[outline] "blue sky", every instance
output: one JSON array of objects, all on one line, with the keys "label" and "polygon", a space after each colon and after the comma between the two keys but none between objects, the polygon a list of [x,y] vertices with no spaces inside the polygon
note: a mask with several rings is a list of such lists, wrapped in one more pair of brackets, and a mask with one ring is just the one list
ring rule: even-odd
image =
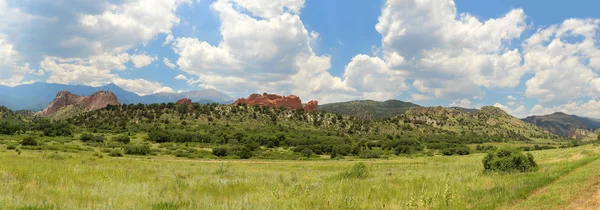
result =
[{"label": "blue sky", "polygon": [[43,82],[99,86],[113,82],[125,89],[142,95],[158,92],[174,92],[209,88],[216,89],[233,97],[243,97],[256,91],[298,95],[305,100],[317,99],[323,103],[363,99],[383,100],[398,99],[428,106],[460,106],[474,108],[492,104],[518,117],[536,114],[546,114],[558,111],[600,118],[600,102],[596,97],[600,92],[600,51],[598,44],[600,20],[595,10],[600,4],[592,1],[444,0],[281,0],[193,0],[35,1],[0,0],[0,57],[0,84],[11,86],[39,81]]}]

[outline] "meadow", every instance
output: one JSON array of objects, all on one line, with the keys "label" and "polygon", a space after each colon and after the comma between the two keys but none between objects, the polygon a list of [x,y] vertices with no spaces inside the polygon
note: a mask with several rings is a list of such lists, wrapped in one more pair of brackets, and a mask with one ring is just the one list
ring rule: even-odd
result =
[{"label": "meadow", "polygon": [[592,209],[598,205],[597,195],[599,191],[600,147],[593,145],[531,152],[539,165],[539,171],[524,173],[510,173],[484,172],[482,164],[483,152],[464,156],[395,156],[388,159],[376,159],[370,160],[350,158],[339,160],[324,159],[316,160],[227,160],[189,159],[163,155],[113,157],[100,155],[95,151],[64,152],[60,151],[38,150],[7,150],[5,145],[0,145],[0,209],[577,209]]}]

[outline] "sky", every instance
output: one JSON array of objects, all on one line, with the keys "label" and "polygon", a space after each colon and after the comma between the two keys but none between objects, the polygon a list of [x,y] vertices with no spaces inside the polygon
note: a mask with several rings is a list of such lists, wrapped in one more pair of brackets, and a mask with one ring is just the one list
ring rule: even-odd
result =
[{"label": "sky", "polygon": [[176,92],[204,89],[215,89],[233,97],[244,97],[252,93],[294,94],[306,101],[315,99],[322,103],[367,99],[381,101],[396,99],[428,106],[458,106],[470,108],[496,106],[517,117],[547,114],[559,111],[571,114],[600,118],[600,59],[600,18],[596,10],[600,5],[597,1],[517,0],[213,0],[0,0],[0,85],[13,86],[38,82],[100,86],[113,83],[129,91],[144,95],[160,92]]}]

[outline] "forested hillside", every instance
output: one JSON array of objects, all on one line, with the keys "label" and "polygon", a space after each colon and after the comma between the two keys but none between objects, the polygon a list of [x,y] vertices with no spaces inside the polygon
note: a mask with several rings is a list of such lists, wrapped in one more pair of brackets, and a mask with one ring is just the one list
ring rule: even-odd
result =
[{"label": "forested hillside", "polygon": [[338,114],[355,116],[355,117],[368,120],[377,119],[382,119],[389,118],[403,114],[408,110],[413,107],[420,107],[420,106],[409,102],[405,102],[397,100],[390,100],[382,102],[369,100],[359,100],[355,101],[343,102],[320,105],[318,109],[322,111]]}]

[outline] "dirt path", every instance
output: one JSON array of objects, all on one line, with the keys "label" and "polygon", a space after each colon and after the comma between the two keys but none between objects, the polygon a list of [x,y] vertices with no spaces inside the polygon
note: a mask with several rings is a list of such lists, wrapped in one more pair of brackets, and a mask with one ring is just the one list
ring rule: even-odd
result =
[{"label": "dirt path", "polygon": [[593,181],[595,182],[595,183],[592,188],[585,193],[581,194],[579,198],[572,202],[566,209],[579,210],[585,210],[589,209],[591,210],[600,209],[600,176],[596,176]]},{"label": "dirt path", "polygon": [[[554,180],[550,183],[545,185],[542,187],[535,190],[530,194],[529,195],[526,200],[533,197],[537,196],[546,192],[548,188],[552,186],[552,185],[569,176],[576,172],[579,169],[587,166],[596,161],[598,160],[593,160],[595,161],[590,161],[590,162],[585,164],[570,171],[566,174]],[[582,158],[577,158],[580,159]]]}]

